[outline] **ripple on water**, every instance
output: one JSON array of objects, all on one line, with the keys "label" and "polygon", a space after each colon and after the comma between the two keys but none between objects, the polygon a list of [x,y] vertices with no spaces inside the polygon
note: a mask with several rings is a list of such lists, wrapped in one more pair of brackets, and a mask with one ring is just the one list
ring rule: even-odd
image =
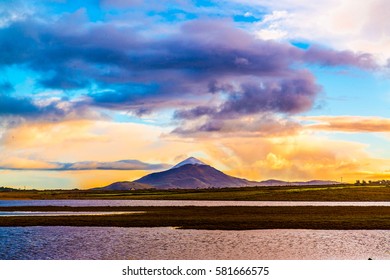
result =
[{"label": "ripple on water", "polygon": [[390,231],[382,230],[353,230],[349,231],[337,230],[260,230],[240,231],[178,230],[170,228],[130,228],[108,227],[10,227],[0,229],[0,259],[133,259],[296,259],[366,259],[370,257],[374,259],[390,259]]}]

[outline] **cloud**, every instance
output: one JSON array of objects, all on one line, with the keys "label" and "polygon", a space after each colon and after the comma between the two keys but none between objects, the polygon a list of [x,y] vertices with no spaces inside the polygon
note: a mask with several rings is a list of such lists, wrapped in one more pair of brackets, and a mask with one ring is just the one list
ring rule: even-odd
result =
[{"label": "cloud", "polygon": [[150,164],[142,162],[138,160],[123,160],[112,162],[104,162],[90,161],[70,163],[50,162],[35,160],[16,158],[12,158],[10,159],[2,160],[0,163],[0,169],[9,170],[28,170],[51,171],[67,171],[90,170],[159,170],[166,169],[171,167],[171,165],[163,164]]},{"label": "cloud", "polygon": [[327,66],[353,65],[359,67],[363,69],[375,69],[380,67],[376,63],[372,54],[366,53],[355,53],[351,51],[345,51],[347,50],[336,52],[336,51],[315,45],[313,45],[307,49],[304,55],[304,60],[307,62],[315,63]]},{"label": "cloud", "polygon": [[150,164],[142,162],[138,160],[119,160],[121,161],[109,162],[83,162],[68,164],[63,164],[63,170],[158,170],[167,169],[171,167],[171,165],[163,164]]},{"label": "cloud", "polygon": [[30,116],[32,117],[42,115],[50,116],[51,114],[56,115],[61,115],[64,113],[58,108],[57,108],[55,103],[49,105],[44,107],[41,107],[33,103],[32,99],[25,97],[14,97],[8,94],[0,94],[1,101],[0,106],[0,115],[6,116],[9,115]]},{"label": "cloud", "polygon": [[104,7],[109,8],[129,8],[140,5],[144,2],[141,0],[100,0],[100,4]]},{"label": "cloud", "polygon": [[[61,122],[42,122],[26,123],[6,130],[0,142],[0,152],[3,159],[12,158],[40,159],[45,162],[54,164],[71,163],[82,163],[86,167],[86,161],[94,163],[106,162],[111,163],[116,162],[120,159],[138,159],[148,163],[164,163],[175,164],[172,160],[176,155],[188,154],[201,150],[201,144],[187,143],[186,141],[172,140],[172,137],[165,137],[173,127],[164,128],[156,125],[129,123],[118,123],[101,120],[69,120]],[[123,164],[130,166],[131,162],[117,163],[117,167]]]},{"label": "cloud", "polygon": [[[347,49],[355,52],[370,53],[383,64],[390,57],[389,44],[390,27],[388,19],[390,15],[390,4],[387,0],[359,1],[348,0],[338,1],[328,0],[317,2],[306,0],[301,1],[293,0],[277,1],[259,0],[255,1],[243,0],[238,0],[234,1],[248,5],[257,5],[260,7],[267,7],[269,12],[257,26],[256,34],[261,38],[267,39],[288,40],[298,40],[311,43],[316,42],[324,42],[328,46],[338,50],[343,50]],[[324,6],[330,12],[324,12]]]},{"label": "cloud", "polygon": [[276,112],[292,114],[303,112],[310,109],[313,105],[320,88],[320,87],[315,84],[314,77],[307,73],[301,73],[297,78],[289,79],[284,79],[274,82],[268,82],[261,84],[246,84],[242,85],[242,92],[231,96],[222,106],[218,113],[223,116],[236,114],[241,115],[255,114],[259,112]]},{"label": "cloud", "polygon": [[4,83],[0,83],[0,94],[8,94],[14,91],[14,88],[12,84],[8,82],[2,82]]},{"label": "cloud", "polygon": [[[40,4],[36,1],[14,1],[0,5],[0,68],[10,72],[0,82],[0,126],[0,148],[2,167],[14,170],[2,170],[13,174],[15,180],[22,180],[18,170],[28,170],[25,174],[56,174],[63,179],[78,178],[86,184],[102,185],[102,181],[121,179],[134,179],[157,167],[150,163],[163,162],[174,164],[171,160],[180,155],[202,154],[210,163],[223,167],[233,175],[255,179],[334,179],[342,175],[353,179],[360,174],[376,174],[389,169],[389,162],[375,158],[367,153],[368,145],[332,140],[314,136],[322,131],[363,132],[388,132],[388,122],[386,118],[345,116],[339,117],[296,117],[315,108],[322,90],[310,67],[343,70],[355,67],[369,71],[378,71],[377,56],[389,56],[388,2],[382,1],[297,1],[239,0],[208,6],[186,1],[175,1],[172,5],[134,0],[103,0],[81,6],[60,3]],[[172,123],[142,124],[144,115],[156,113],[159,118],[169,119],[173,111]],[[139,123],[111,122],[101,120],[103,111],[119,120],[126,112]],[[305,43],[305,48],[294,47],[291,42]],[[131,160],[118,161],[118,159],[142,159],[142,163]],[[237,16],[248,12],[247,19]],[[235,1],[248,5],[234,5]],[[324,13],[324,6],[331,12]]]},{"label": "cloud", "polygon": [[316,117],[300,117],[300,119],[306,121],[313,122],[315,123],[305,125],[305,128],[316,130],[334,131],[351,132],[375,132],[386,133],[390,132],[390,119],[373,116],[369,117],[355,116],[320,116]]},{"label": "cloud", "polygon": [[[69,103],[73,108],[88,107],[116,110],[129,110],[141,115],[165,108],[183,108],[204,106],[213,95],[226,95],[228,100],[220,107],[214,109],[218,114],[241,114],[246,105],[249,113],[274,111],[292,114],[310,109],[316,98],[318,89],[312,76],[302,69],[306,63],[332,66],[345,65],[371,69],[374,63],[369,55],[335,51],[314,47],[306,51],[294,47],[288,44],[257,39],[247,32],[235,27],[232,21],[224,20],[199,19],[185,22],[174,32],[165,36],[148,37],[140,31],[128,26],[119,26],[111,22],[97,23],[89,22],[85,10],[81,9],[72,14],[65,14],[53,21],[41,20],[30,18],[13,23],[6,27],[0,29],[0,35],[5,43],[0,46],[0,62],[3,66],[22,65],[39,74],[37,86],[68,91],[84,89],[84,94],[77,96],[77,102],[71,99]],[[22,106],[18,108],[8,107],[8,114],[31,116],[35,114],[52,114],[60,116],[68,113],[60,111],[55,104],[49,104],[44,108],[37,107],[33,98],[18,98],[11,96],[4,96],[9,104],[19,102]],[[1,108],[4,114],[5,108]]]},{"label": "cloud", "polygon": [[199,120],[191,120],[191,118],[185,121],[182,125],[175,128],[171,133],[183,136],[190,137],[204,138],[205,137],[218,137],[218,135],[222,134],[226,137],[274,137],[289,136],[299,134],[301,130],[301,125],[297,122],[287,117],[283,117],[273,114],[265,113],[263,114],[257,114],[254,116],[243,116],[230,118],[226,115],[225,118],[215,118],[208,116]]},{"label": "cloud", "polygon": [[[38,98],[34,99],[29,97],[21,96],[15,96],[6,93],[2,93],[0,87],[0,126],[3,130],[18,126],[26,122],[27,120],[31,122],[37,121],[54,122],[76,119],[100,119],[104,118],[104,115],[98,112],[92,110],[82,102],[72,101],[67,100],[67,98]],[[5,132],[4,130],[0,135],[0,140]]]},{"label": "cloud", "polygon": [[253,137],[247,138],[233,137],[210,139],[204,151],[212,158],[211,163],[223,162],[225,166],[222,170],[233,176],[248,178],[252,180],[263,180],[271,178],[285,180],[310,180],[314,179],[339,180],[342,176],[344,181],[353,183],[357,179],[367,178],[376,179],[381,179],[390,165],[390,160],[373,156],[368,153],[369,145],[350,141],[332,140],[321,136],[306,134],[299,134],[290,136],[263,138]]},{"label": "cloud", "polygon": [[300,113],[311,109],[321,88],[315,84],[314,76],[307,72],[299,72],[298,78],[271,81],[260,84],[256,84],[252,83],[242,84],[240,89],[236,92],[231,94],[228,99],[221,104],[214,106],[200,106],[187,110],[178,110],[175,114],[176,119],[187,121],[204,117],[205,121],[189,129],[181,127],[174,130],[173,133],[186,134],[192,134],[200,132],[239,132],[243,130],[257,132],[255,135],[263,134],[261,135],[289,134],[297,129],[300,125],[286,117],[281,117],[276,115],[285,114],[289,115]]},{"label": "cloud", "polygon": [[13,158],[3,158],[0,163],[0,169],[7,170],[58,170],[59,166],[57,163],[48,162],[36,160],[21,158],[11,157]]},{"label": "cloud", "polygon": [[12,1],[2,1],[0,4],[0,28],[11,24],[14,22],[23,20],[33,15],[35,10],[34,4],[36,4],[37,3],[32,4],[33,1],[28,1],[28,2],[20,0],[14,0]]}]

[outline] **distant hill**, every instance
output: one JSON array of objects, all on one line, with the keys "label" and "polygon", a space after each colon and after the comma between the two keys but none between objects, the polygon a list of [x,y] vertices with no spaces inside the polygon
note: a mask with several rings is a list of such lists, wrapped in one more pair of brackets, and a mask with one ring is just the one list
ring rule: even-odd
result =
[{"label": "distant hill", "polygon": [[258,182],[258,186],[288,186],[295,185],[299,186],[312,185],[329,185],[340,184],[340,182],[335,181],[321,180],[301,181],[293,181],[291,182],[279,180],[269,179],[271,180],[267,180]]},{"label": "distant hill", "polygon": [[330,185],[339,184],[341,183],[336,181],[322,180],[310,180],[312,181],[298,182],[294,182],[291,184],[300,185]]},{"label": "distant hill", "polygon": [[284,181],[272,179],[267,180],[258,182],[258,186],[281,186],[288,185],[291,183]]},{"label": "distant hill", "polygon": [[20,191],[18,189],[7,187],[0,187],[0,192],[11,192]]},{"label": "distant hill", "polygon": [[199,160],[193,157],[191,157],[179,163],[170,169],[160,172],[152,173],[132,182],[117,182],[101,188],[95,188],[91,190],[120,190],[143,189],[151,188],[166,189],[194,189],[217,188],[246,187],[244,186],[276,186],[299,185],[327,185],[336,184],[339,182],[331,181],[324,181],[316,180],[305,182],[289,182],[271,179],[265,181],[257,182],[231,176],[230,176]]},{"label": "distant hill", "polygon": [[145,184],[127,181],[123,181],[119,182],[116,182],[104,187],[95,188],[89,189],[95,191],[99,190],[104,191],[124,191],[131,190],[148,189],[153,188],[152,186]]}]

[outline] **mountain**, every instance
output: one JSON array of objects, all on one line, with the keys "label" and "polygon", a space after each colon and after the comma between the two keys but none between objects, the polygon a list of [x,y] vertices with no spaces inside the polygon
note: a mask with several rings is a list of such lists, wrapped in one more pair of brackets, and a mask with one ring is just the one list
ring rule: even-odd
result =
[{"label": "mountain", "polygon": [[289,182],[271,179],[269,180],[258,182],[251,181],[244,179],[230,176],[212,167],[193,157],[190,157],[167,170],[160,172],[152,173],[132,182],[127,181],[114,183],[110,185],[100,188],[95,188],[90,190],[119,190],[146,189],[150,188],[167,189],[191,189],[243,187],[248,186],[263,186],[314,185],[327,185],[338,184],[338,182],[332,181],[328,181],[314,180],[306,182]]},{"label": "mountain", "polygon": [[145,184],[127,181],[123,181],[119,182],[116,182],[104,187],[95,188],[89,189],[95,191],[99,190],[106,191],[124,191],[129,190],[148,189],[153,188],[152,186]]},{"label": "mountain", "polygon": [[191,157],[179,163],[170,169],[165,171],[149,174],[133,182],[146,184],[163,189],[176,188],[185,189],[208,188],[218,188],[235,187],[252,186],[256,184],[256,182],[252,182],[247,180],[230,176],[208,165],[193,157]]}]

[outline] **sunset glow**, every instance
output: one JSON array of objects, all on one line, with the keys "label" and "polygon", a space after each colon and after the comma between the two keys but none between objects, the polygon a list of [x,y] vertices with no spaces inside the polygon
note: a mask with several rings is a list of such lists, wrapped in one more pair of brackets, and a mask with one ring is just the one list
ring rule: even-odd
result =
[{"label": "sunset glow", "polygon": [[230,175],[255,180],[278,179],[288,181],[325,180],[345,181],[390,179],[390,22],[390,2],[385,0],[367,1],[289,1],[243,0],[221,1],[136,1],[132,0],[44,1],[15,0],[0,2],[0,186],[63,189],[99,187],[118,181],[138,179],[146,174],[167,169],[184,159],[193,156]]}]

